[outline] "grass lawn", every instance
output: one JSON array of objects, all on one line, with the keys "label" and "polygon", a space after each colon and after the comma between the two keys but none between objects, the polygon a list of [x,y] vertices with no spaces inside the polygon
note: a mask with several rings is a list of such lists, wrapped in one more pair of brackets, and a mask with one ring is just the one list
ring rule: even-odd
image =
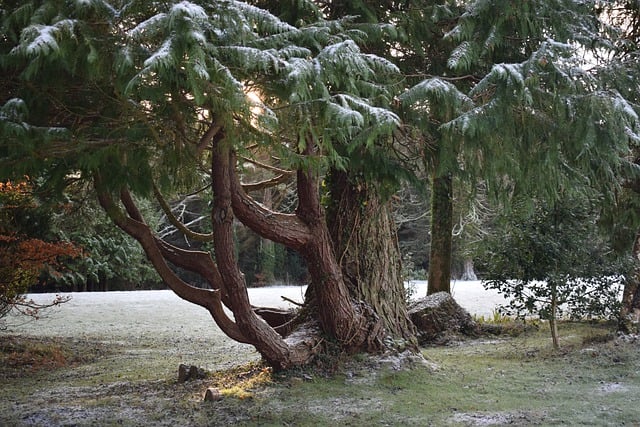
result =
[{"label": "grass lawn", "polygon": [[[2,335],[0,379],[0,425],[14,426],[27,425],[123,425],[198,426],[202,425],[309,426],[459,425],[464,426],[511,425],[639,425],[640,414],[640,339],[614,339],[612,325],[583,323],[562,323],[560,329],[562,349],[553,352],[547,328],[512,337],[466,340],[441,347],[424,348],[421,353],[436,367],[419,367],[409,370],[373,368],[370,358],[363,356],[334,366],[271,374],[250,355],[242,355],[234,369],[225,365],[205,379],[181,383],[177,383],[177,365],[180,360],[171,353],[169,344],[149,337],[132,345],[96,341],[93,337],[64,338]],[[218,402],[204,402],[203,396],[207,387],[218,387],[225,397]],[[206,342],[192,342],[195,360],[206,355]]]}]

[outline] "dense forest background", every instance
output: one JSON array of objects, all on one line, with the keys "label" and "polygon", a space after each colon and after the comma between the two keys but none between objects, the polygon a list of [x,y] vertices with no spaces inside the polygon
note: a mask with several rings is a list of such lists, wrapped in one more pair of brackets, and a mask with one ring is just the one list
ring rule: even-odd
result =
[{"label": "dense forest background", "polygon": [[[137,242],[117,228],[82,188],[77,189],[77,193],[68,193],[65,202],[48,203],[33,192],[32,188],[23,183],[20,187],[4,186],[0,191],[0,215],[5,221],[2,232],[7,233],[11,231],[26,236],[52,241],[68,241],[80,250],[78,256],[65,258],[55,270],[43,267],[27,288],[28,293],[158,289],[166,287],[155,273]],[[249,286],[282,285],[299,285],[308,282],[308,273],[304,261],[296,252],[262,238],[240,223],[235,223],[235,229],[239,263],[246,276]],[[425,280],[428,268],[429,234],[429,207],[428,196],[406,186],[396,199],[396,225],[406,279]],[[172,209],[180,220],[198,232],[208,233],[206,211],[209,201],[193,195],[171,201]],[[209,249],[206,244],[187,238],[170,224],[165,215],[148,205],[146,215],[153,217],[158,234],[173,244],[186,249]],[[468,245],[463,236],[457,236],[454,257],[455,278],[460,279],[464,272],[464,259],[468,257]],[[292,210],[296,205],[285,185],[280,192],[265,191],[263,197],[282,208]],[[199,277],[177,268],[182,276],[191,283],[198,284]],[[465,226],[465,218],[460,218],[460,230]]]}]

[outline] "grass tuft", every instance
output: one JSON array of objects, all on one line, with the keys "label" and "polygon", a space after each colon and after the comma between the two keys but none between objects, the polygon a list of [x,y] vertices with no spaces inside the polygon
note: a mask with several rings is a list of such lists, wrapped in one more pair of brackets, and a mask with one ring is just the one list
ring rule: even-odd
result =
[{"label": "grass tuft", "polygon": [[211,383],[207,387],[214,387],[219,389],[222,396],[229,397],[233,397],[242,400],[253,397],[253,391],[264,388],[272,383],[272,369],[259,362],[251,362],[251,363],[226,370],[214,372],[210,376]]}]

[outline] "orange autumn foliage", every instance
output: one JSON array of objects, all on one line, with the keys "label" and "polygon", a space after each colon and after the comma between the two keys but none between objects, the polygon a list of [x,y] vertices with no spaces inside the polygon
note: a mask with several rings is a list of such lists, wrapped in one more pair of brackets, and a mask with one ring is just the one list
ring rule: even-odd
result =
[{"label": "orange autumn foliage", "polygon": [[21,296],[29,286],[36,284],[41,273],[46,270],[51,274],[61,274],[57,271],[62,267],[65,259],[79,257],[82,253],[81,249],[69,242],[47,242],[38,237],[28,236],[28,230],[21,230],[17,220],[19,216],[37,208],[38,204],[33,196],[31,186],[25,181],[20,183],[6,182],[0,182],[0,317],[7,312],[10,307],[19,303],[23,304],[24,300]]}]

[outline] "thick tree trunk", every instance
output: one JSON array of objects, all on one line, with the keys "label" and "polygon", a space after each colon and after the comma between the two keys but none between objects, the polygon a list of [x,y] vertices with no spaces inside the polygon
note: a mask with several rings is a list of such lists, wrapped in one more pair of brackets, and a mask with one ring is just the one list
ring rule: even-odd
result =
[{"label": "thick tree trunk", "polygon": [[432,179],[431,220],[431,239],[428,274],[428,296],[437,292],[450,292],[452,249],[453,205],[452,191],[453,189],[452,179],[450,175],[440,176],[434,172]]},{"label": "thick tree trunk", "polygon": [[415,329],[409,318],[406,301],[406,294],[401,274],[401,258],[397,242],[395,225],[392,220],[390,202],[383,202],[369,191],[364,183],[357,184],[349,181],[347,173],[333,170],[325,181],[332,196],[333,203],[328,209],[327,221],[329,225],[335,250],[340,262],[342,272],[352,297],[363,302],[370,307],[381,320],[387,335],[396,340],[400,339],[412,345],[416,344]]},{"label": "thick tree trunk", "polygon": [[635,264],[634,270],[625,283],[623,294],[621,312],[619,326],[620,331],[626,333],[636,333],[640,332],[640,244],[640,229],[636,235],[633,247],[632,253]]}]

